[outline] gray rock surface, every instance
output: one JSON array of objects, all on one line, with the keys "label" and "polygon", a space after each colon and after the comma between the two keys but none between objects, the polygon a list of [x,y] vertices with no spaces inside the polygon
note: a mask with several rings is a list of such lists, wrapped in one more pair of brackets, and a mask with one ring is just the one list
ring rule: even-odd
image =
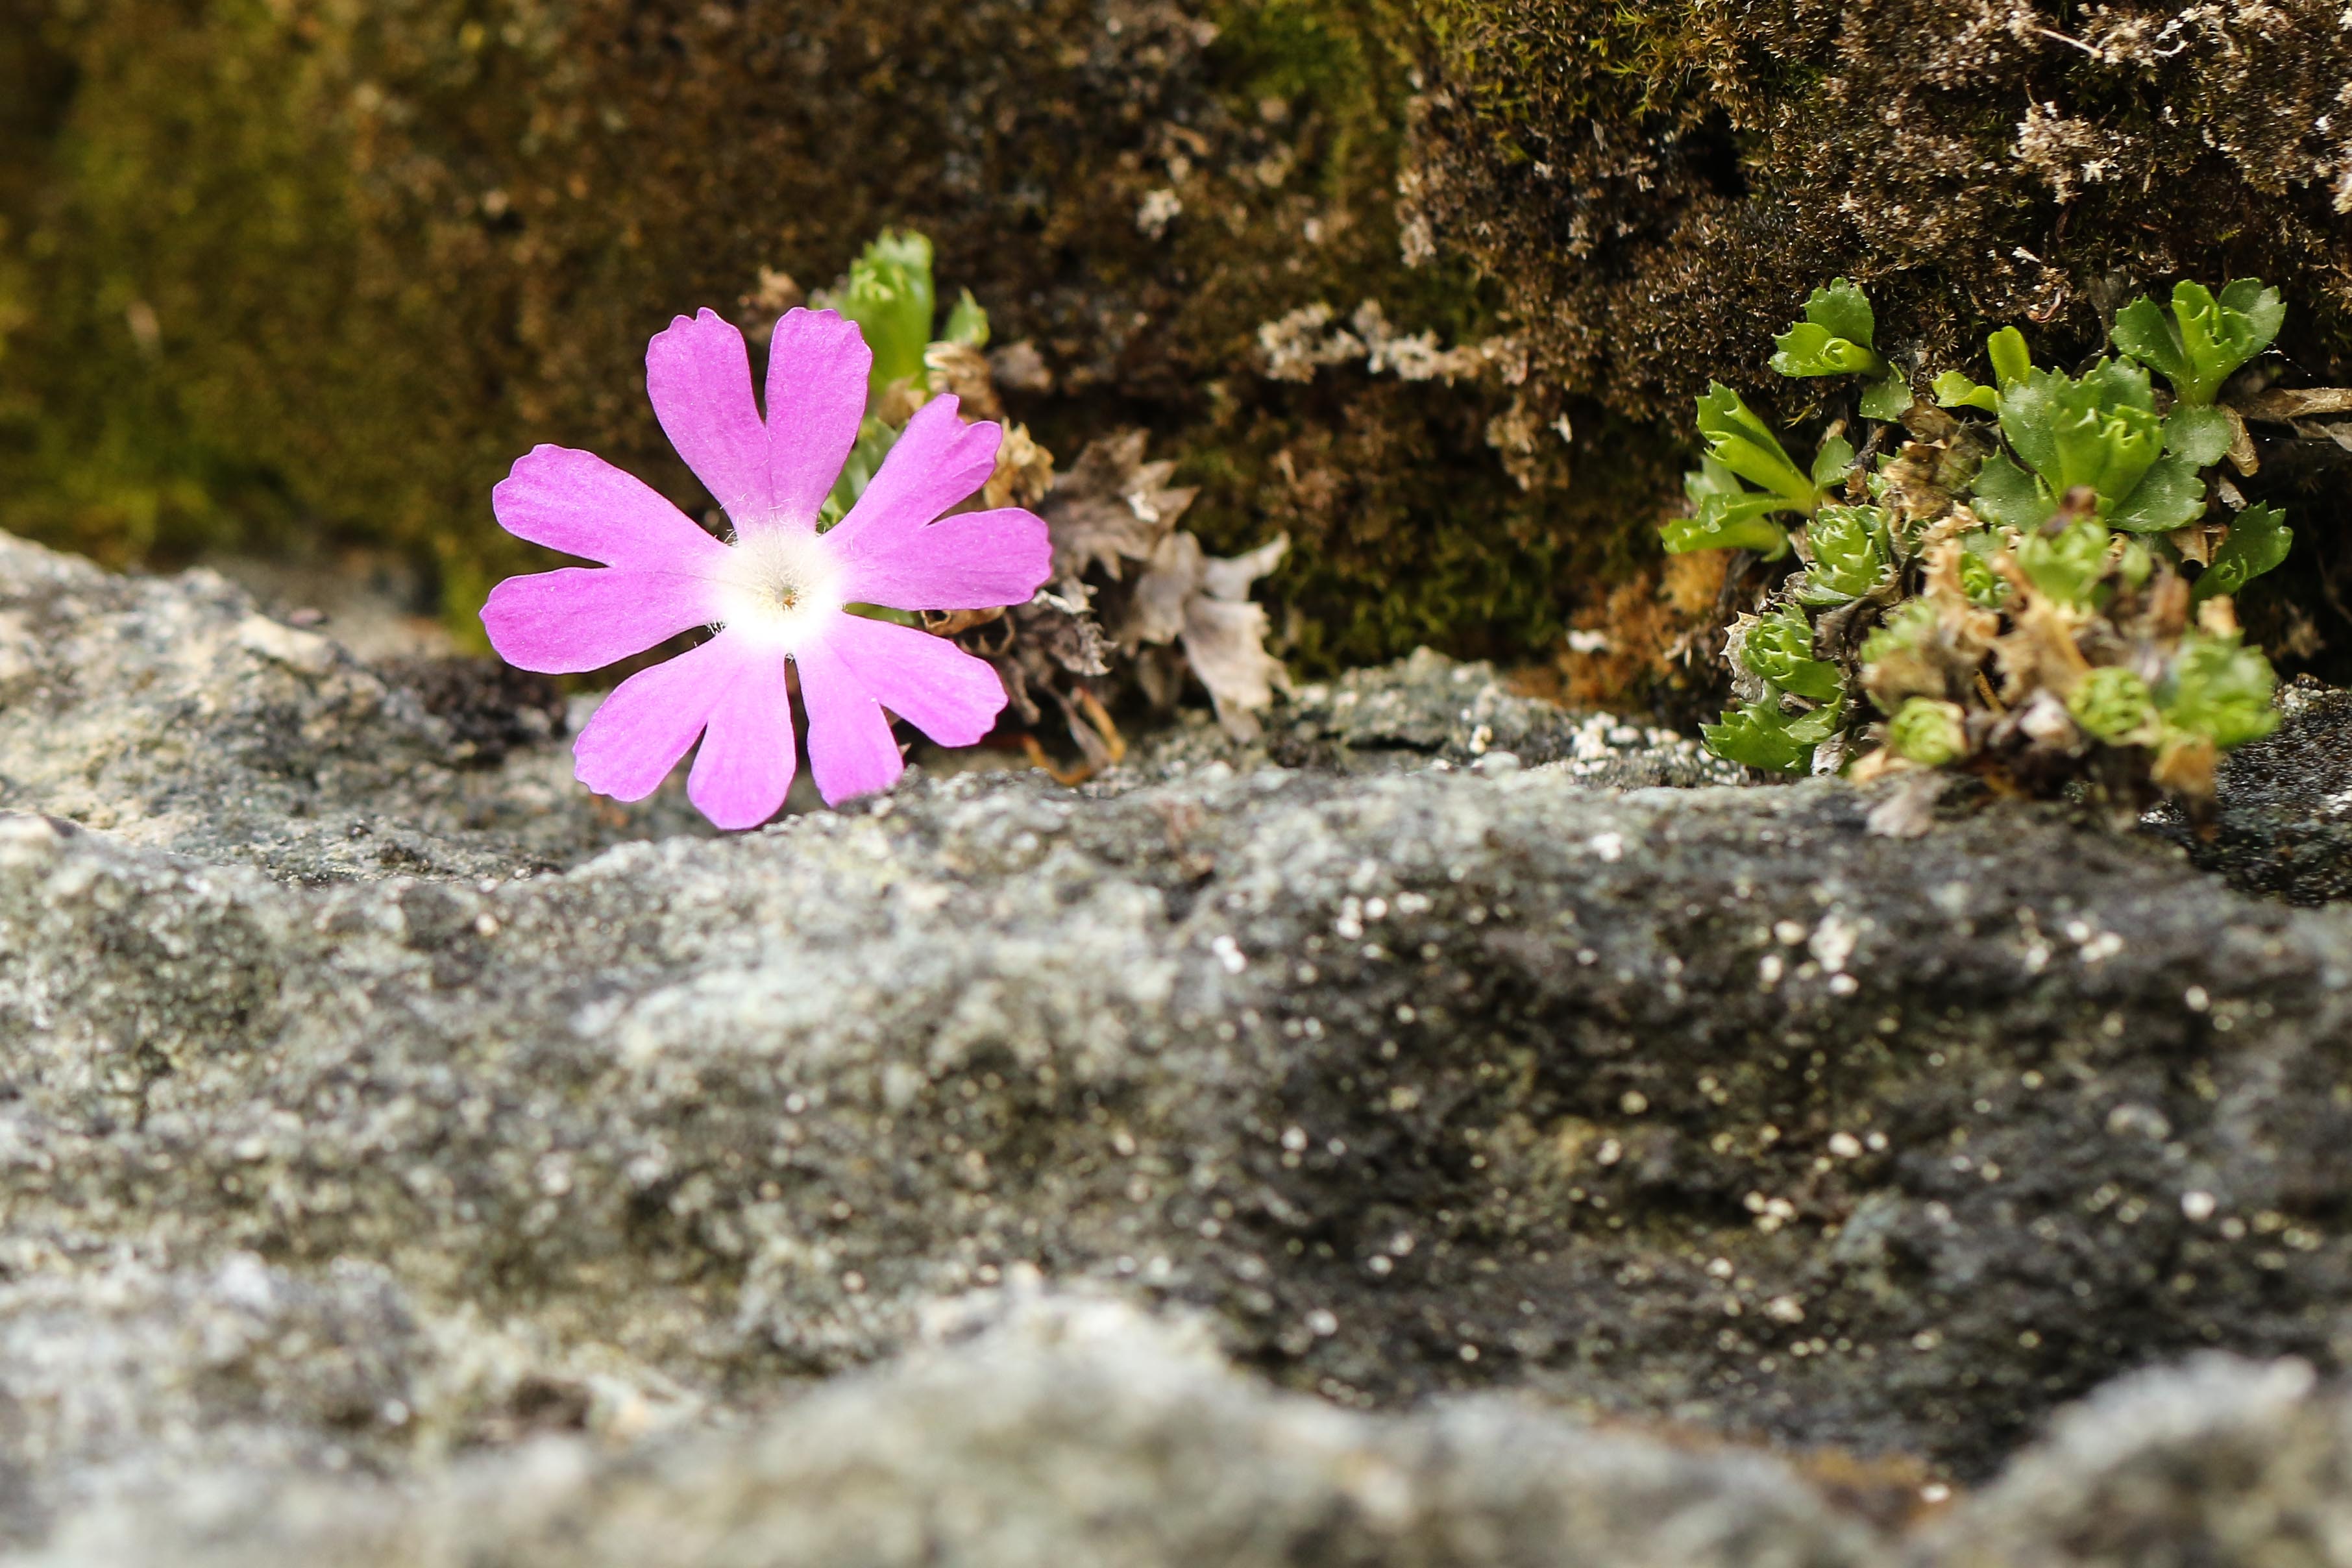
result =
[{"label": "gray rock surface", "polygon": [[2000,1481],[1916,1542],[1911,1561],[1948,1568],[2202,1568],[2210,1564],[2338,1564],[2352,1561],[2352,1404],[2341,1388],[2319,1389],[2311,1365],[2294,1359],[2259,1363],[2212,1352],[2178,1369],[2126,1378],[2059,1416],[2048,1439],[2024,1453]]},{"label": "gray rock surface", "polygon": [[698,821],[675,792],[633,809],[604,802],[583,810],[563,752],[544,743],[562,727],[563,700],[548,682],[473,661],[414,660],[371,667],[326,637],[268,618],[223,576],[202,570],[168,579],[116,577],[80,561],[0,535],[0,811],[41,812],[108,831],[121,841],[319,882],[393,875],[463,876],[567,863],[622,839],[697,831]]},{"label": "gray rock surface", "polygon": [[[572,786],[549,697],[487,679],[377,668],[263,617],[217,579],[129,582],[0,540],[0,1533],[50,1561],[647,1562],[669,1540],[692,1562],[1847,1563],[1974,1549],[1890,1535],[1918,1490],[1990,1477],[2056,1406],[2116,1375],[2217,1346],[2335,1372],[2352,1353],[2344,1147],[2352,1138],[2352,918],[2231,894],[2162,843],[2100,837],[2046,809],[1959,812],[1911,841],[1867,833],[1868,798],[1831,782],[1773,789],[1595,787],[1706,776],[1686,742],[1560,716],[1433,656],[1306,693],[1259,756],[1181,729],[1080,794],[1025,773],[918,773],[893,797],[724,840],[689,831],[675,795],[615,812]],[[2170,1473],[2119,1437],[2095,1465],[2061,1436],[1983,1500],[2054,1552]],[[1868,1482],[1678,1451],[1665,1432],[1858,1455]],[[2247,1452],[2293,1463],[2315,1394],[2243,1416]],[[966,1345],[940,1326],[1037,1279],[1050,1300]],[[792,1532],[873,1552],[795,1557]],[[2222,1509],[2237,1469],[2197,1480]]]}]

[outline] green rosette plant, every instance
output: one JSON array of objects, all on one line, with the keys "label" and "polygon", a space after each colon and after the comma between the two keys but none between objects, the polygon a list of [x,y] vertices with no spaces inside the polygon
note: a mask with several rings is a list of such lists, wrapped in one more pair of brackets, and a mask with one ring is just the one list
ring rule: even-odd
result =
[{"label": "green rosette plant", "polygon": [[1865,447],[1880,455],[1862,472],[1842,423],[1831,425],[1804,466],[1735,392],[1717,383],[1699,405],[1706,454],[1687,482],[1690,513],[1665,526],[1668,550],[1736,546],[1762,556],[1770,586],[1727,639],[1737,700],[1705,737],[1717,754],[1774,773],[1968,769],[2007,789],[2043,795],[2085,788],[2126,817],[2164,792],[2197,806],[2210,797],[2218,757],[2270,731],[2276,675],[2237,629],[2231,597],[2289,558],[2294,537],[2276,506],[2245,500],[2210,471],[2225,460],[2250,476],[2259,461],[2240,411],[2221,399],[2229,379],[2271,344],[2284,315],[2277,292],[2247,279],[2215,291],[2183,281],[2165,307],[2142,297],[2117,314],[2107,355],[2074,371],[2034,363],[2023,333],[2006,326],[1985,340],[1986,382],[1953,366],[1932,378],[1933,405],[1915,401],[1879,345],[1876,316],[1859,286],[1836,279],[1806,300],[1802,318],[1775,337],[1769,368],[1786,377],[1863,377],[1862,417],[1879,420]]}]

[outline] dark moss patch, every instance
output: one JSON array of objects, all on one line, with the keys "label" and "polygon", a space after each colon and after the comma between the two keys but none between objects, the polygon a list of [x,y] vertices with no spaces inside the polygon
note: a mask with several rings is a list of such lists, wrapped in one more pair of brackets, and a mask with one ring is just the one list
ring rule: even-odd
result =
[{"label": "dark moss patch", "polygon": [[[1404,268],[1391,206],[1407,90],[1404,62],[1349,6],[1006,3],[850,8],[796,0],[651,5],[429,4],[396,11],[100,0],[55,19],[41,46],[66,82],[40,126],[9,127],[34,175],[0,188],[1,252],[26,268],[30,312],[0,371],[0,525],[123,562],[172,562],[224,543],[263,549],[292,529],[394,541],[433,559],[459,626],[492,579],[535,559],[492,527],[486,493],[514,457],[540,439],[593,447],[700,505],[642,400],[642,343],[678,309],[737,308],[769,268],[822,285],[883,225],[919,225],[936,239],[942,281],[975,290],[1004,341],[1034,340],[1055,384],[1014,410],[1066,457],[1114,423],[1145,422],[1215,490],[1210,543],[1234,548],[1287,526],[1300,547],[1286,593],[1303,614],[1293,645],[1307,662],[1380,656],[1425,639],[1465,648],[1527,644],[1559,623],[1559,579],[1511,565],[1532,532],[1541,559],[1568,548],[1567,526],[1530,510],[1483,437],[1502,393],[1291,396],[1257,374],[1256,326],[1306,302],[1379,300],[1401,325],[1454,339],[1491,330],[1486,304],[1456,271]],[[1295,447],[1294,467],[1344,451],[1350,483],[1326,495],[1265,486],[1261,470]],[[1162,226],[1138,218],[1156,192],[1181,209]]]}]

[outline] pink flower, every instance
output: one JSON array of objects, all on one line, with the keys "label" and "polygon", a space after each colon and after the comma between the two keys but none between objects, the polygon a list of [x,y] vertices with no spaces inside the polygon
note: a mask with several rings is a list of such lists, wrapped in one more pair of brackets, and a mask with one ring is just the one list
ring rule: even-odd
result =
[{"label": "pink flower", "polygon": [[934,397],[911,418],[855,506],[831,531],[817,531],[817,515],[858,435],[872,355],[856,325],[829,311],[793,310],[778,322],[771,345],[763,417],[753,398],[748,352],[740,331],[708,310],[676,321],[648,344],[646,388],[664,431],[733,523],[733,539],[719,542],[645,484],[586,452],[542,445],[518,461],[492,495],[497,521],[515,536],[601,563],[509,579],[491,593],[481,617],[497,652],[519,668],[549,673],[593,670],[700,626],[718,628],[709,641],[625,679],[601,705],[575,742],[576,776],[592,789],[625,801],[648,796],[700,738],[687,789],[691,801],[720,828],[755,827],[781,808],[796,767],[785,662],[797,666],[814,780],[828,805],[891,786],[904,768],[886,709],[945,745],[971,744],[989,731],[1007,696],[992,668],[940,637],[846,610],[858,602],[907,610],[982,609],[1026,602],[1049,574],[1051,549],[1044,521],[1018,508],[940,516],[977,490],[992,472],[1000,427],[961,421],[955,396]]}]

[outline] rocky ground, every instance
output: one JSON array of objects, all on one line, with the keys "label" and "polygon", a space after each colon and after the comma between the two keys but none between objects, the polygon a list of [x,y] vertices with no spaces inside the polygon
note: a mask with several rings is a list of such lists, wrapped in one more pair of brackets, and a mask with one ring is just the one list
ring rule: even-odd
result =
[{"label": "rocky ground", "polygon": [[2352,921],[2319,903],[2341,890],[2352,760],[2341,699],[2304,693],[2281,736],[2235,763],[2216,837],[2105,836],[2056,809],[1951,802],[1920,837],[1871,833],[1875,797],[1831,783],[1739,788],[1684,740],[1515,698],[1486,669],[1426,657],[1301,692],[1247,752],[1187,725],[1077,792],[1010,767],[921,768],[890,798],[717,839],[672,795],[619,809],[572,786],[561,735],[579,707],[538,684],[446,662],[369,665],[209,576],[131,580],[0,538],[0,1540],[21,1562],[93,1563],[2110,1564],[2352,1563]]}]

